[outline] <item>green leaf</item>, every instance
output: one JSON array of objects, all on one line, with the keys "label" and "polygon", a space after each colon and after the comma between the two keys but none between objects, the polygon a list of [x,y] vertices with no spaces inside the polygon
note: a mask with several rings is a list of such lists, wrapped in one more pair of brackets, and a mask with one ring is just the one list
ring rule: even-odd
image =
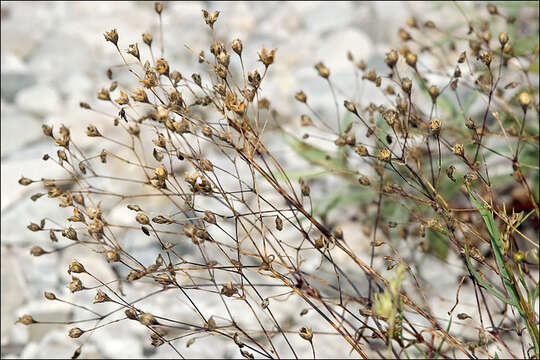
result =
[{"label": "green leaf", "polygon": [[428,228],[427,236],[429,248],[429,252],[432,253],[438,257],[443,260],[447,258],[448,252],[448,246],[449,244],[447,239],[438,232]]},{"label": "green leaf", "polygon": [[285,141],[290,145],[292,149],[305,159],[311,163],[317,165],[322,166],[329,170],[347,170],[345,163],[345,158],[341,153],[337,156],[332,157],[324,151],[314,146],[299,140],[288,135],[284,135]]}]

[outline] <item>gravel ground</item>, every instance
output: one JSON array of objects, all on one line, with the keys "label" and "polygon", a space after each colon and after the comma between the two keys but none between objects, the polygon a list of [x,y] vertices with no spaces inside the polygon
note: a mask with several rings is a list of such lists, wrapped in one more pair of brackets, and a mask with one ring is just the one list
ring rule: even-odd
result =
[{"label": "gravel ground", "polygon": [[[158,33],[157,20],[151,2],[3,2],[1,6],[2,29],[1,38],[1,261],[1,341],[3,358],[42,358],[70,356],[78,344],[66,335],[66,326],[48,328],[14,325],[15,320],[23,313],[60,320],[76,316],[70,306],[52,305],[43,299],[43,291],[54,289],[67,300],[71,296],[65,287],[67,266],[75,254],[69,251],[36,258],[27,253],[38,237],[25,229],[30,219],[39,219],[43,214],[58,209],[35,205],[29,198],[32,192],[16,183],[21,175],[31,178],[61,176],[61,169],[44,165],[41,156],[53,147],[42,135],[41,124],[65,124],[74,133],[81,132],[95,116],[79,109],[79,101],[93,102],[97,91],[108,83],[105,74],[108,66],[120,64],[117,53],[103,38],[104,32],[117,27],[123,45],[137,41],[143,32]],[[411,14],[421,14],[425,18],[451,23],[456,15],[446,15],[447,8],[438,9],[426,2],[325,2],[182,2],[167,4],[163,17],[165,53],[170,62],[186,73],[195,72],[198,64],[183,44],[188,44],[197,53],[208,46],[209,36],[201,15],[201,8],[222,11],[216,28],[230,40],[239,37],[245,42],[244,52],[252,59],[245,64],[248,69],[255,64],[256,53],[263,45],[278,49],[275,62],[263,91],[272,94],[273,105],[285,116],[295,116],[302,111],[292,99],[298,89],[310,89],[309,97],[323,110],[334,107],[313,68],[315,62],[323,59],[342,88],[354,87],[346,54],[349,49],[357,59],[364,59],[372,67],[382,66],[385,52],[397,41],[397,30]],[[140,326],[123,322],[118,326],[106,327],[95,333],[85,347],[82,358],[149,357],[175,357],[165,345],[153,352]],[[237,356],[214,340],[202,339],[183,353],[187,357]],[[454,284],[458,273],[450,271],[443,275],[433,271],[427,281],[436,283],[441,298],[453,298],[456,289],[446,289],[446,282]],[[320,342],[321,357],[349,356],[349,348],[334,346],[332,337]],[[109,264],[101,258],[89,256],[78,260],[100,271],[103,278],[113,278],[114,274]],[[142,256],[153,246],[147,243],[132,249]],[[170,299],[156,299],[151,306],[159,308],[167,305]],[[345,233],[359,231],[355,224],[344,224]],[[292,312],[290,305],[282,311]],[[217,304],[207,303],[209,309]]]}]

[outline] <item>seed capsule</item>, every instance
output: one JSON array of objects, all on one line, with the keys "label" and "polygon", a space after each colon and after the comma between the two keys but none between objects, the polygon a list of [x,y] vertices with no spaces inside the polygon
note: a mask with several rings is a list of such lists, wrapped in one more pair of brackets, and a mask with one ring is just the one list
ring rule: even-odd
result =
[{"label": "seed capsule", "polygon": [[312,329],[308,327],[304,326],[303,325],[299,331],[299,335],[304,339],[308,341],[312,341],[313,336]]},{"label": "seed capsule", "polygon": [[70,337],[75,338],[79,338],[84,332],[84,331],[77,327],[70,329],[69,334]]}]

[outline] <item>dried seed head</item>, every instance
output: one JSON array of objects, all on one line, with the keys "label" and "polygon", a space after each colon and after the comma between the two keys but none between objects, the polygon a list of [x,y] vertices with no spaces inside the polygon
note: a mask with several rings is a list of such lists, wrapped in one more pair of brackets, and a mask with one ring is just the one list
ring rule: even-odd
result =
[{"label": "dried seed head", "polygon": [[182,76],[180,72],[176,71],[174,71],[170,73],[169,77],[173,82],[174,86],[175,86],[182,80]]},{"label": "dried seed head", "polygon": [[231,297],[237,293],[238,293],[238,289],[233,286],[232,283],[233,282],[229,282],[224,285],[223,285],[221,290],[220,293],[228,297]]},{"label": "dried seed head", "polygon": [[377,78],[377,74],[375,70],[370,70],[362,76],[362,79],[367,79],[368,81],[375,82]]},{"label": "dried seed head", "polygon": [[472,130],[476,129],[476,125],[474,121],[470,117],[466,120],[465,125],[466,127]]},{"label": "dried seed head", "polygon": [[44,292],[44,297],[49,300],[56,300],[56,297],[54,293],[50,292]]},{"label": "dried seed head", "polygon": [[62,232],[62,234],[65,238],[66,237],[71,240],[78,240],[77,233],[72,227],[70,227],[66,229]]},{"label": "dried seed head", "polygon": [[18,182],[21,185],[26,186],[32,183],[33,181],[31,179],[23,177],[21,177]]},{"label": "dried seed head", "polygon": [[490,51],[485,51],[487,52],[483,52],[480,57],[481,57],[482,62],[488,67],[489,67],[492,61],[492,56]]},{"label": "dried seed head", "polygon": [[92,137],[100,137],[102,136],[98,129],[93,125],[91,125],[91,124],[87,126],[87,128],[86,132],[87,136]]},{"label": "dried seed head", "polygon": [[84,331],[77,327],[70,329],[69,334],[70,337],[73,338],[79,338],[84,332]]},{"label": "dried seed head", "polygon": [[41,248],[42,247],[37,246],[33,246],[30,250],[30,254],[36,257],[38,257],[42,255],[48,253]]},{"label": "dried seed head", "polygon": [[399,36],[401,40],[405,42],[411,40],[412,38],[408,32],[405,29],[401,28],[398,31],[398,36]]},{"label": "dried seed head", "polygon": [[355,104],[353,102],[346,100],[345,99],[344,104],[345,108],[350,112],[352,113],[356,113],[357,112]]},{"label": "dried seed head", "polygon": [[110,95],[109,90],[103,88],[98,92],[97,97],[99,100],[108,101],[110,101]]},{"label": "dried seed head", "polygon": [[439,90],[437,86],[433,85],[429,88],[429,90],[428,91],[431,97],[434,103],[439,95]]},{"label": "dried seed head", "polygon": [[94,304],[99,303],[101,303],[111,301],[110,297],[105,293],[101,290],[98,289],[93,302]]},{"label": "dried seed head", "polygon": [[453,153],[459,156],[463,156],[464,154],[464,148],[463,144],[456,144],[452,150],[453,150]]},{"label": "dried seed head", "polygon": [[311,117],[305,114],[302,114],[300,120],[301,127],[302,126],[309,126],[313,125],[313,121],[312,121]]},{"label": "dried seed head", "polygon": [[498,9],[495,5],[491,4],[487,4],[487,8],[488,12],[492,15],[497,15],[498,13]]},{"label": "dried seed head", "polygon": [[324,77],[322,78],[328,79],[330,75],[330,70],[321,62],[317,62],[319,63],[315,64],[315,68],[318,72],[319,76]]},{"label": "dried seed head", "polygon": [[139,60],[140,60],[140,55],[137,42],[136,44],[131,44],[128,46],[128,50],[127,52]]},{"label": "dried seed head", "polygon": [[69,266],[69,268],[68,273],[71,274],[72,272],[75,273],[85,273],[86,271],[83,265],[81,264],[77,261],[73,261]]},{"label": "dried seed head", "polygon": [[205,221],[212,224],[216,224],[216,219],[215,215],[211,212],[207,210],[204,213],[204,221]]},{"label": "dried seed head", "polygon": [[436,28],[436,24],[433,21],[429,20],[424,23],[424,27],[431,29],[435,29]]},{"label": "dried seed head", "polygon": [[37,323],[37,321],[35,321],[31,315],[26,314],[18,318],[18,319],[16,322],[16,323],[19,322],[23,324],[24,325],[30,325],[34,323]]},{"label": "dried seed head", "polygon": [[409,51],[406,55],[405,57],[406,61],[407,64],[416,70],[417,55],[412,52]]},{"label": "dried seed head", "polygon": [[218,17],[220,12],[219,11],[215,11],[211,14],[206,10],[203,9],[202,11],[204,19],[207,25],[211,28],[213,28],[213,24],[214,24]]},{"label": "dried seed head", "polygon": [[243,45],[241,40],[239,39],[234,39],[232,43],[232,48],[234,52],[238,54],[238,56],[241,56],[243,48]]},{"label": "dried seed head", "polygon": [[412,17],[411,17],[406,20],[407,27],[408,26],[412,28],[418,28],[418,26],[416,18]]},{"label": "dried seed head", "polygon": [[363,175],[361,176],[360,176],[358,180],[359,180],[359,183],[365,186],[369,186],[370,185],[370,181],[368,177]]},{"label": "dried seed head", "polygon": [[310,189],[309,185],[305,183],[301,183],[301,191],[302,195],[306,197],[310,196]]},{"label": "dried seed head", "polygon": [[314,243],[316,248],[320,249],[326,247],[328,244],[328,239],[325,235],[321,235],[319,238],[315,239]]},{"label": "dried seed head", "polygon": [[149,219],[146,215],[142,213],[138,213],[136,216],[136,221],[141,224],[144,225],[150,224],[149,223]]},{"label": "dried seed head", "polygon": [[54,138],[53,133],[52,127],[45,124],[42,125],[42,130],[45,136],[49,136],[53,138]]},{"label": "dried seed head", "polygon": [[142,324],[147,326],[159,324],[155,318],[152,314],[148,313],[142,313],[139,317],[139,322]]},{"label": "dried seed head", "polygon": [[499,42],[502,48],[508,43],[509,39],[508,34],[504,32],[500,32],[499,37]]},{"label": "dried seed head", "polygon": [[38,225],[34,223],[29,223],[31,224],[27,226],[28,229],[33,232],[36,232],[41,230],[41,227]]},{"label": "dried seed head", "polygon": [[503,53],[509,55],[513,55],[514,50],[513,46],[509,43],[508,43],[504,45],[503,49]]},{"label": "dried seed head", "polygon": [[276,50],[277,49],[271,49],[273,50],[269,51],[263,46],[260,53],[258,54],[259,56],[259,61],[260,61],[267,67],[273,63]]},{"label": "dried seed head", "polygon": [[441,128],[442,123],[441,122],[439,119],[434,119],[431,121],[430,128],[431,132],[436,136],[439,136]]},{"label": "dried seed head", "polygon": [[143,42],[149,46],[151,46],[153,38],[152,34],[150,33],[143,33],[142,36]]},{"label": "dried seed head", "polygon": [[529,105],[530,105],[531,101],[531,99],[529,95],[526,91],[522,91],[519,95],[518,97],[518,101],[521,106],[522,106],[523,110],[526,110]]},{"label": "dried seed head", "polygon": [[404,92],[408,94],[412,93],[411,92],[412,86],[412,80],[409,78],[406,77],[401,80],[401,87]]},{"label": "dried seed head", "polygon": [[361,156],[368,156],[369,154],[368,150],[367,149],[364,145],[358,145],[355,150],[355,152]]},{"label": "dried seed head", "polygon": [[192,78],[195,84],[199,86],[200,88],[201,84],[201,77],[198,73],[194,73],[193,75],[192,73]]},{"label": "dried seed head", "polygon": [[277,215],[275,219],[275,226],[278,231],[282,231],[283,227],[283,222],[281,218]]},{"label": "dried seed head", "polygon": [[130,308],[130,309],[125,310],[124,314],[125,312],[126,317],[132,320],[137,320],[137,312],[134,308]]},{"label": "dried seed head", "polygon": [[387,109],[383,114],[383,118],[390,127],[393,127],[396,122],[397,124],[398,118],[398,112],[392,109]]},{"label": "dried seed head", "polygon": [[222,65],[223,67],[228,68],[230,61],[230,56],[226,50],[225,50],[223,51],[222,51],[218,54],[217,59],[218,63]]},{"label": "dried seed head", "polygon": [[312,329],[308,327],[304,326],[303,325],[299,331],[299,335],[304,339],[311,342],[313,337]]},{"label": "dried seed head", "polygon": [[396,64],[398,60],[399,56],[397,52],[394,50],[389,51],[391,52],[386,53],[385,61],[387,65],[391,68],[393,68]]},{"label": "dried seed head", "polygon": [[447,167],[446,172],[447,177],[454,182],[457,180],[454,178],[454,174],[455,168],[453,165],[449,165],[451,166]]},{"label": "dried seed head", "polygon": [[119,253],[115,250],[109,250],[111,251],[107,251],[106,255],[108,263],[109,262],[116,262],[120,261],[120,257]]},{"label": "dried seed head", "polygon": [[79,278],[73,277],[72,276],[72,280],[67,286],[70,290],[73,293],[83,290],[84,288]]},{"label": "dried seed head", "polygon": [[391,158],[391,153],[389,149],[385,148],[379,151],[379,159],[383,161],[390,162]]},{"label": "dried seed head", "polygon": [[307,99],[307,95],[302,90],[298,92],[295,95],[296,100],[300,101],[298,102],[306,103]]},{"label": "dried seed head", "polygon": [[117,46],[118,40],[119,39],[118,34],[116,29],[112,29],[111,31],[107,32],[105,32],[104,36],[106,40],[112,43],[116,46]]},{"label": "dried seed head", "polygon": [[49,230],[49,237],[52,242],[58,242],[58,240],[53,230]]},{"label": "dried seed head", "polygon": [[169,72],[169,66],[167,61],[162,58],[160,58],[156,60],[156,64],[155,69],[160,75],[168,76]]}]

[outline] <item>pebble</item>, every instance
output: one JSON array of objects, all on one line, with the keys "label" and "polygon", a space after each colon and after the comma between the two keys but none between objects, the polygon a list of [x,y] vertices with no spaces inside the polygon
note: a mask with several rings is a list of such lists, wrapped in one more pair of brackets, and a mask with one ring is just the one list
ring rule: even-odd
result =
[{"label": "pebble", "polygon": [[61,100],[58,91],[50,85],[42,84],[35,84],[37,85],[25,88],[18,92],[15,97],[15,102],[21,110],[43,117],[51,113],[57,112],[61,110]]}]

